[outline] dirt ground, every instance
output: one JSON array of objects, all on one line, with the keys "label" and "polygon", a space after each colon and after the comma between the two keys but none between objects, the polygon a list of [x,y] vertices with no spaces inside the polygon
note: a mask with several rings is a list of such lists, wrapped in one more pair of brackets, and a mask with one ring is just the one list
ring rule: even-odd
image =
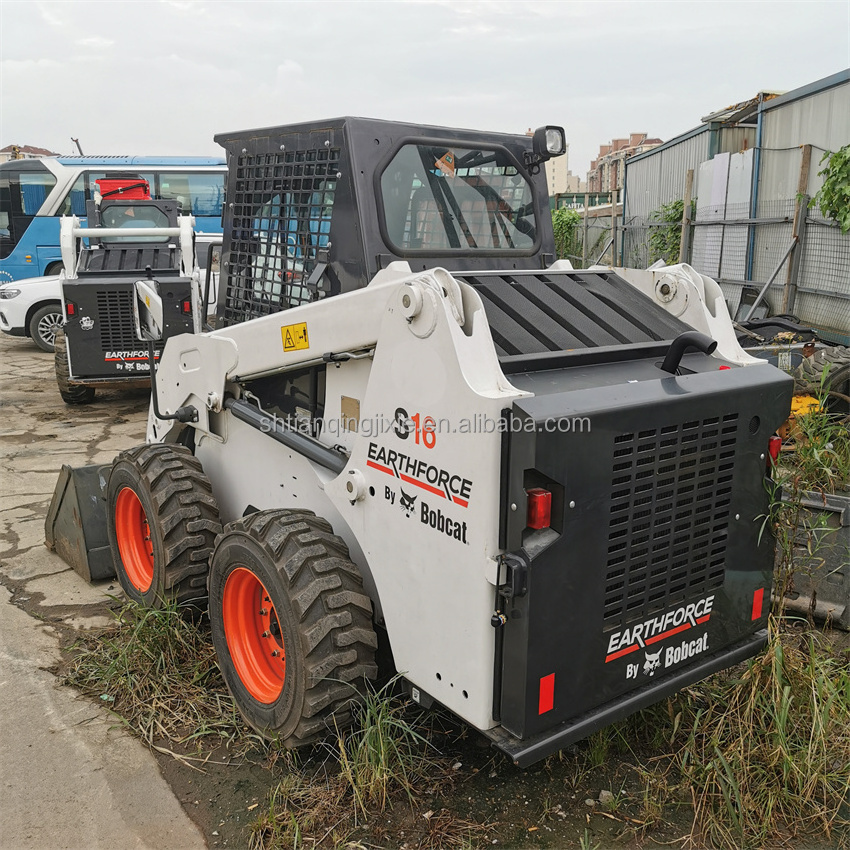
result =
[{"label": "dirt ground", "polygon": [[[407,803],[402,799],[388,814],[375,816],[349,838],[359,846],[419,847],[443,812],[481,825],[472,845],[514,847],[688,847],[692,817],[689,801],[678,796],[675,789],[650,788],[641,764],[662,755],[643,747],[630,751],[625,741],[597,753],[598,744],[584,742],[527,770],[519,770],[484,741],[445,715],[435,719],[440,731],[434,735],[451,778],[441,788]],[[109,623],[109,610],[120,605],[118,582],[104,582],[91,589],[79,576],[63,567],[43,546],[44,518],[61,464],[108,463],[118,451],[143,441],[149,394],[140,390],[101,392],[92,405],[70,408],[60,400],[53,376],[52,356],[40,352],[30,341],[0,336],[0,355],[6,384],[0,391],[2,422],[0,445],[6,483],[0,493],[0,581],[12,594],[12,603],[52,626],[64,646],[71,646],[81,630]],[[191,819],[199,826],[210,847],[246,847],[251,823],[266,806],[267,795],[286,769],[285,759],[270,766],[263,755],[237,756],[222,748],[207,755],[204,763],[171,755],[166,744],[156,754],[162,774]],[[320,770],[330,754],[319,747],[299,758],[303,770]],[[651,826],[648,801],[662,801]],[[795,843],[786,846],[825,848],[836,845]],[[603,805],[599,801],[600,792],[611,792],[611,799]]]}]

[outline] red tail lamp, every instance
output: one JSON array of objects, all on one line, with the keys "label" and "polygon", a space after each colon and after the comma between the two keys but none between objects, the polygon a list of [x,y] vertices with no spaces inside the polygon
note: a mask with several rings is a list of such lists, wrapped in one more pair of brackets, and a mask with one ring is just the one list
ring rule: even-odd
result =
[{"label": "red tail lamp", "polygon": [[66,318],[70,318],[76,315],[77,309],[75,303],[68,301],[70,302],[66,302],[65,308]]},{"label": "red tail lamp", "polygon": [[182,314],[189,315],[192,311],[192,307],[191,300],[187,299],[184,299],[181,304]]},{"label": "red tail lamp", "polygon": [[536,530],[550,527],[551,515],[552,496],[551,492],[541,488],[532,488],[527,491],[528,506],[527,521],[527,527]]},{"label": "red tail lamp", "polygon": [[774,435],[769,438],[768,449],[770,462],[767,466],[774,465],[779,462],[778,461],[781,449],[782,441],[781,437]]}]

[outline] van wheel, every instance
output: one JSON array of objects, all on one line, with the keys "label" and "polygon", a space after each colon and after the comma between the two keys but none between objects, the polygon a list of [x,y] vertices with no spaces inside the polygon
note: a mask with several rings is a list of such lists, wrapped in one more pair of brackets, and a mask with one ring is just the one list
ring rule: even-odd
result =
[{"label": "van wheel", "polygon": [[67,355],[67,345],[64,331],[60,329],[56,331],[54,347],[54,359],[55,373],[60,395],[65,403],[73,405],[86,404],[92,402],[95,396],[95,387],[70,383],[70,373]]},{"label": "van wheel", "polygon": [[185,447],[163,444],[142,445],[120,453],[113,463],[107,489],[107,532],[118,577],[127,597],[147,607],[158,608],[169,602],[186,604],[206,597],[206,581],[209,559],[215,540],[221,529],[218,507],[209,482],[199,461]]},{"label": "van wheel", "polygon": [[276,738],[289,748],[311,743],[333,730],[348,725],[366,679],[376,678],[375,651],[378,643],[371,619],[371,600],[363,593],[362,579],[345,546],[325,520],[305,511],[265,510],[229,524],[217,542],[210,566],[209,609],[213,642],[225,681],[246,721],[265,737]]},{"label": "van wheel", "polygon": [[31,338],[39,348],[48,353],[53,353],[56,334],[63,326],[63,316],[61,304],[48,304],[38,309],[32,316],[28,325],[28,331]]}]

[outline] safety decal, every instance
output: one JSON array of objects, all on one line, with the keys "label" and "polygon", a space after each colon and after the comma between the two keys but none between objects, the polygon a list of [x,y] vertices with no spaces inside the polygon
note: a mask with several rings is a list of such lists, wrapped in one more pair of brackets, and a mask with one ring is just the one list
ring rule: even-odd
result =
[{"label": "safety decal", "polygon": [[444,175],[451,177],[455,177],[455,159],[454,155],[451,151],[447,151],[443,157],[439,158],[435,161],[435,165]]},{"label": "safety decal", "polygon": [[281,331],[283,347],[284,352],[308,349],[309,345],[307,326],[306,322],[281,327]]},{"label": "safety decal", "polygon": [[368,452],[367,466],[377,470],[465,508],[468,506],[471,495],[472,484],[470,480],[422,460],[417,460],[403,453],[370,442]]},{"label": "safety decal", "polygon": [[606,663],[659,642],[674,635],[709,621],[715,596],[711,595],[696,602],[681,606],[664,614],[637,624],[622,631],[611,633],[607,650]]}]

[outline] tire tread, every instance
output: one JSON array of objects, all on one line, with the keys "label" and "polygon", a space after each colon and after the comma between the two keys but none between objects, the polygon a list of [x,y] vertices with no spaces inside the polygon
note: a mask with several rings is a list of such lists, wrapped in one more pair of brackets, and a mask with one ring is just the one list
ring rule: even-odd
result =
[{"label": "tire tread", "polygon": [[257,512],[227,525],[219,542],[228,534],[244,534],[261,546],[287,588],[293,611],[298,620],[296,632],[300,637],[306,663],[306,686],[301,715],[294,730],[281,741],[285,746],[300,746],[314,742],[335,728],[351,724],[353,706],[361,700],[356,684],[376,678],[375,650],[378,642],[372,624],[371,602],[363,592],[362,578],[342,539],[335,534],[327,521],[309,512],[279,509]]},{"label": "tire tread", "polygon": [[145,482],[158,514],[147,519],[151,524],[156,523],[161,533],[165,558],[163,569],[165,599],[179,605],[194,602],[206,596],[206,579],[213,547],[222,527],[211,485],[200,463],[187,448],[173,444],[146,444],[120,452],[114,463],[125,463],[133,467],[140,482]]}]

